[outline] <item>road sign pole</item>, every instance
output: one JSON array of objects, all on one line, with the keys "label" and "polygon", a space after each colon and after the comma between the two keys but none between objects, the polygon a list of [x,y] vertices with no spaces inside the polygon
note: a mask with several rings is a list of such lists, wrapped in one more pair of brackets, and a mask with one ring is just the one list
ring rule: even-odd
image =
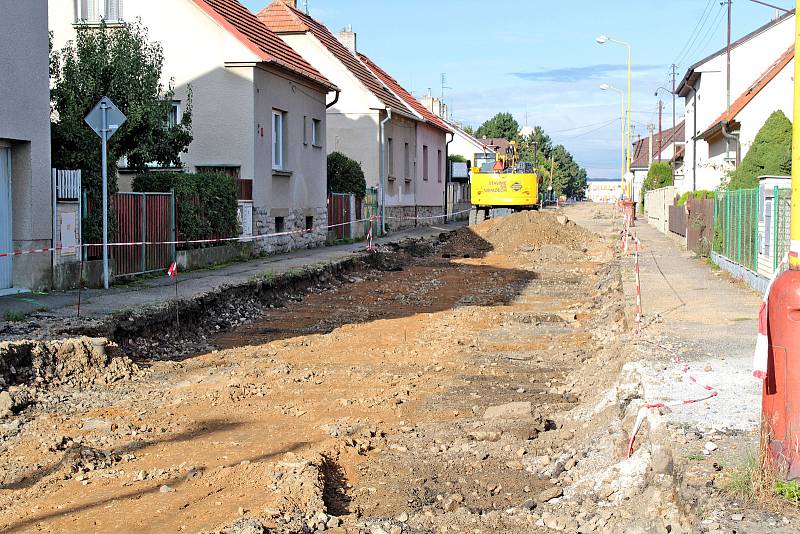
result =
[{"label": "road sign pole", "polygon": [[102,153],[101,157],[102,173],[102,216],[103,234],[102,238],[103,248],[103,267],[104,285],[105,289],[109,289],[108,243],[108,196],[107,173],[107,149],[108,127],[108,117],[107,115],[108,109],[105,103],[101,103],[102,117],[102,126],[101,135]]}]

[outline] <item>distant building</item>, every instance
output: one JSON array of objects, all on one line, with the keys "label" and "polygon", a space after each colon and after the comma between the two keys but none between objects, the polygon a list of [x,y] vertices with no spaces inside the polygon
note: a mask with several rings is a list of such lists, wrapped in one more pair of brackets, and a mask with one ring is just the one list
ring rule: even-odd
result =
[{"label": "distant building", "polygon": [[622,190],[621,181],[618,177],[613,179],[591,179],[587,180],[586,200],[598,203],[615,203],[620,199]]},{"label": "distant building", "polygon": [[[654,133],[650,136],[640,139],[634,143],[632,156],[631,171],[634,175],[633,194],[633,199],[638,202],[641,198],[641,188],[649,170],[650,165],[655,162],[662,162],[669,163],[673,170],[676,183],[682,181],[683,175],[682,157],[685,137],[685,123],[682,121],[676,125],[674,135],[672,128]],[[659,144],[661,149],[659,153]]]}]

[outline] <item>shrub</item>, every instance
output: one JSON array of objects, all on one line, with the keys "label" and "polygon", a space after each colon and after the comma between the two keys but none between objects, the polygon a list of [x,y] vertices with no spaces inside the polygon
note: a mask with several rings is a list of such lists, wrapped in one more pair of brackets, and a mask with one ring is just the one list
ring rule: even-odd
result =
[{"label": "shrub", "polygon": [[775,111],[766,121],[756,136],[750,148],[737,169],[729,173],[730,180],[727,189],[731,190],[747,188],[754,188],[758,186],[758,177],[765,175],[791,175],[791,153],[792,125],[788,118],[780,111]]},{"label": "shrub", "polygon": [[648,171],[648,173],[643,183],[641,191],[641,208],[644,212],[644,207],[645,192],[672,185],[672,170],[668,162],[658,162],[656,163],[652,163]]},{"label": "shrub", "polygon": [[366,193],[366,180],[362,169],[360,163],[339,152],[333,152],[327,156],[327,191],[330,193],[340,193],[353,194],[359,197],[364,197]]},{"label": "shrub", "polygon": [[698,190],[696,191],[689,191],[682,194],[676,202],[676,205],[681,206],[685,204],[689,198],[693,198],[698,200],[709,199],[714,199],[714,192],[707,190]]},{"label": "shrub", "polygon": [[137,176],[133,182],[133,191],[144,192],[168,192],[174,189],[176,197],[177,219],[179,233],[178,240],[191,240],[233,236],[238,234],[240,230],[238,220],[238,200],[236,182],[231,176],[221,173],[147,173]]}]

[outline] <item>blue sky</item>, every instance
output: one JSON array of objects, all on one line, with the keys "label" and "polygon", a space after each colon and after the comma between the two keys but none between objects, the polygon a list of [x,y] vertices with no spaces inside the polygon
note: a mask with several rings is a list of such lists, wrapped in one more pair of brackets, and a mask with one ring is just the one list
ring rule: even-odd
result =
[{"label": "blue sky", "polygon": [[[725,45],[725,9],[718,0],[574,0],[567,2],[536,0],[372,0],[308,0],[310,14],[336,31],[351,23],[358,36],[358,47],[418,97],[430,90],[438,96],[441,92],[441,72],[446,74],[445,98],[455,119],[476,126],[499,111],[509,111],[523,125],[541,125],[557,142],[565,145],[594,178],[619,176],[619,98],[615,93],[599,90],[601,82],[625,88],[625,47],[610,43],[600,46],[593,39],[602,32],[632,45],[633,79],[632,118],[635,134],[646,134],[646,124],[657,123],[657,98],[652,95],[659,86],[670,87],[669,64],[678,63],[678,80],[692,63]],[[733,36],[734,40],[770,20],[775,13],[772,9],[744,0],[733,0]],[[671,126],[671,99],[665,95],[664,128]],[[269,0],[242,0],[254,12],[264,7]],[[774,4],[787,8],[794,7],[792,0],[769,0]],[[683,104],[678,98],[678,117]]]}]

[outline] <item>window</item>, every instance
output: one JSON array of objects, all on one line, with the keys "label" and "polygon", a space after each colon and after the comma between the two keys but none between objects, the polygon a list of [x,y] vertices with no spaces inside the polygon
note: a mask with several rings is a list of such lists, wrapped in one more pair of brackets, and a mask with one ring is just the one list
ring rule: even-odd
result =
[{"label": "window", "polygon": [[411,179],[410,169],[411,170],[410,150],[409,143],[404,143],[404,179]]},{"label": "window", "polygon": [[429,179],[428,156],[428,146],[423,144],[423,180],[427,181]]},{"label": "window", "polygon": [[307,135],[307,116],[303,116],[303,144],[306,145],[308,144]]},{"label": "window", "polygon": [[284,217],[280,216],[276,217],[275,218],[275,233],[281,233],[285,231],[285,221]]},{"label": "window", "polygon": [[438,149],[437,154],[437,180],[440,184],[442,181],[442,151]]},{"label": "window", "polygon": [[173,127],[179,124],[181,120],[181,115],[180,100],[173,100],[167,121],[169,127]]},{"label": "window", "polygon": [[272,168],[276,170],[282,170],[284,166],[284,112],[273,109],[272,132],[273,141],[272,160]]},{"label": "window", "polygon": [[76,22],[92,23],[96,24],[104,20],[110,22],[118,22],[122,20],[122,0],[76,0],[77,9],[76,18]]},{"label": "window", "polygon": [[306,216],[305,221],[305,227],[307,231],[312,231],[314,227],[314,217],[312,216]]},{"label": "window", "polygon": [[387,167],[389,176],[394,176],[394,163],[393,139],[388,137],[387,144]]},{"label": "window", "polygon": [[322,146],[321,124],[321,120],[317,119],[312,119],[312,132],[311,130],[312,145],[319,147]]}]

